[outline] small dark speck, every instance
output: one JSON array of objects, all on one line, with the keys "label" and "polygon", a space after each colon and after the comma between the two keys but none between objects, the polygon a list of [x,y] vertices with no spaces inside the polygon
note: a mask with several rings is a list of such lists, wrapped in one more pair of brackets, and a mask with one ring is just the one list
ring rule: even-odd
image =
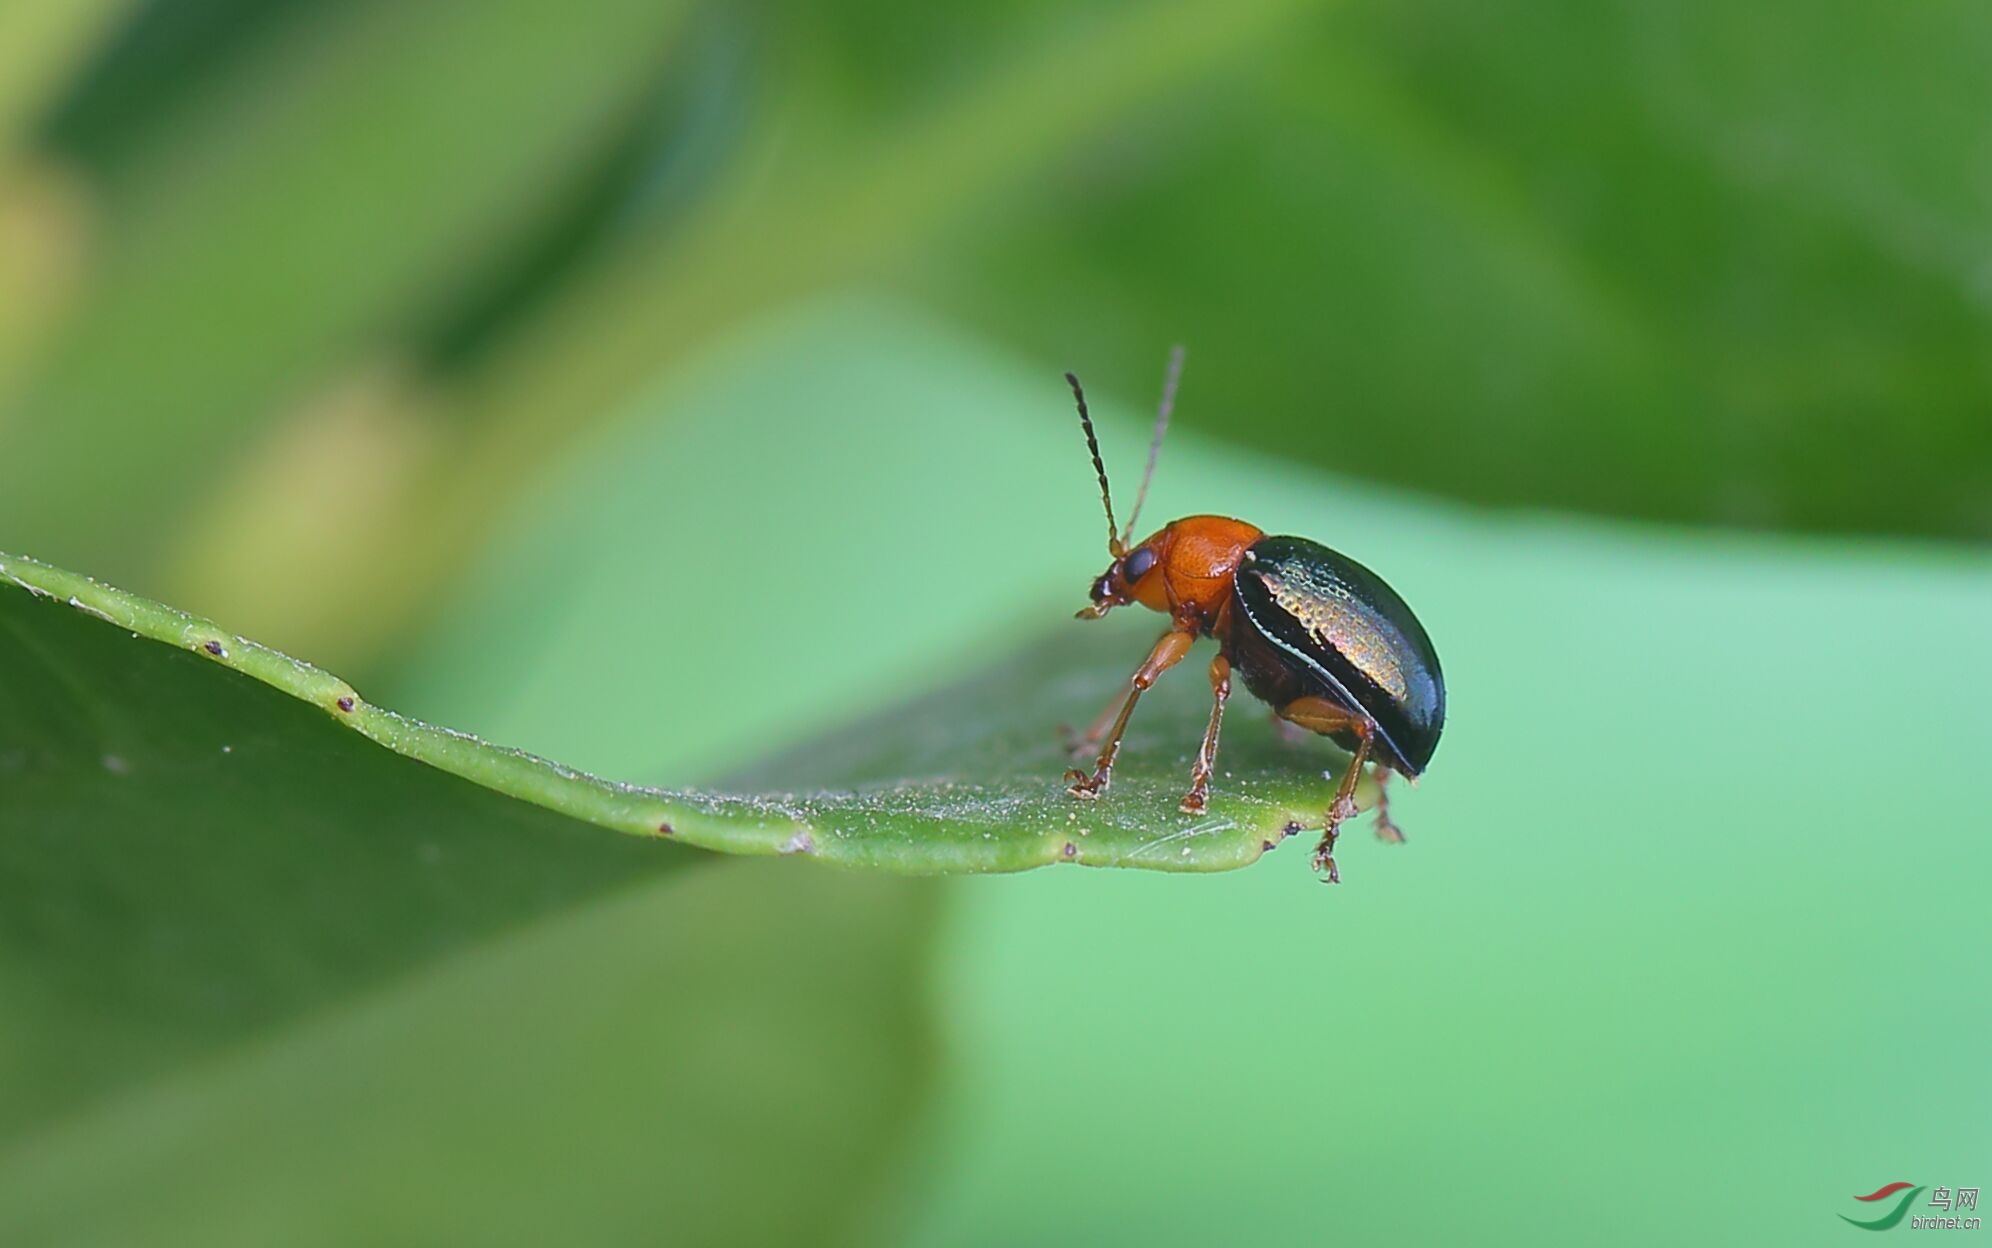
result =
[{"label": "small dark speck", "polygon": [[670,822],[660,822],[657,826],[657,835],[668,837],[675,835],[675,830]]},{"label": "small dark speck", "polygon": [[1288,837],[1296,835],[1302,831],[1302,825],[1297,821],[1289,821],[1282,830],[1283,835]]},{"label": "small dark speck", "polygon": [[353,698],[349,696],[338,699],[336,705],[340,711],[350,713],[354,708],[355,703]]},{"label": "small dark speck", "polygon": [[1272,851],[1275,847],[1275,843],[1270,840],[1262,840],[1262,851]]},{"label": "small dark speck", "polygon": [[205,648],[208,653],[217,657],[224,656],[226,652],[221,642],[217,640],[210,640],[205,643]]},{"label": "small dark speck", "polygon": [[1071,842],[1066,842],[1063,848],[1063,854],[1065,858],[1070,859],[1076,858],[1077,852],[1077,847],[1075,843]]}]

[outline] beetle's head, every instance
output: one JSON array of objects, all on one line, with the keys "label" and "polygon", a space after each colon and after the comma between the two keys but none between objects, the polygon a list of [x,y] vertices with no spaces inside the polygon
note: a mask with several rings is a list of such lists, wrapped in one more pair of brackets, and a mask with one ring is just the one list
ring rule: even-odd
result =
[{"label": "beetle's head", "polygon": [[1147,583],[1153,578],[1159,579],[1161,533],[1116,558],[1088,589],[1091,604],[1075,613],[1079,619],[1098,619],[1114,608],[1159,595],[1160,585]]},{"label": "beetle's head", "polygon": [[1172,353],[1143,480],[1125,531],[1115,523],[1109,484],[1081,384],[1072,372],[1065,375],[1072,389],[1099,483],[1108,526],[1108,549],[1114,560],[1092,584],[1089,593],[1091,604],[1077,612],[1078,618],[1098,619],[1115,607],[1138,601],[1164,610],[1161,580],[1157,570],[1164,561],[1168,527],[1132,549],[1127,545],[1153,475],[1160,444],[1166,429],[1180,374],[1184,351],[1179,345]]}]

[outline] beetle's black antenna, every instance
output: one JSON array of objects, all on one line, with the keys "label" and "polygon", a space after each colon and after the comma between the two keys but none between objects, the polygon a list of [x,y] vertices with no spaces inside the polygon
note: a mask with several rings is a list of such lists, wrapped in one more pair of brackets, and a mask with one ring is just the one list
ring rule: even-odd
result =
[{"label": "beetle's black antenna", "polygon": [[1107,473],[1104,467],[1095,431],[1087,406],[1081,383],[1074,373],[1066,372],[1065,377],[1073,392],[1093,463],[1099,482],[1108,525],[1109,551],[1117,560],[1125,554],[1125,546],[1113,513]]},{"label": "beetle's black antenna", "polygon": [[1122,536],[1123,547],[1132,538],[1139,513],[1144,503],[1157,463],[1160,447],[1167,429],[1177,392],[1186,351],[1180,343],[1172,348],[1165,377],[1165,384],[1152,436],[1145,470],[1135,503]]}]

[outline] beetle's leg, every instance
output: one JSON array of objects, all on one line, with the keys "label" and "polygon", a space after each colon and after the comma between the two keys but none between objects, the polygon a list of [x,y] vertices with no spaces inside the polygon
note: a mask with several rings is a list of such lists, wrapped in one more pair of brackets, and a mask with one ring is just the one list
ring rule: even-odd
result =
[{"label": "beetle's leg", "polygon": [[1354,731],[1357,723],[1363,719],[1360,715],[1322,697],[1304,696],[1277,708],[1276,715],[1281,719],[1317,734],[1328,735],[1346,731]]},{"label": "beetle's leg", "polygon": [[1340,824],[1357,813],[1353,794],[1370,750],[1373,729],[1368,719],[1322,698],[1305,696],[1278,709],[1282,717],[1325,736],[1344,731],[1354,734],[1359,742],[1355,753],[1337,785],[1336,794],[1326,815],[1323,835],[1312,858],[1313,869],[1324,872],[1328,883],[1340,882],[1333,855]]},{"label": "beetle's leg", "polygon": [[1111,773],[1127,723],[1142,692],[1151,686],[1160,674],[1180,661],[1191,647],[1195,636],[1188,631],[1172,630],[1161,638],[1131,677],[1131,688],[1114,721],[1091,776],[1077,769],[1068,771],[1065,778],[1071,782],[1069,792],[1075,797],[1093,799],[1106,791],[1110,783]]},{"label": "beetle's leg", "polygon": [[1393,770],[1379,761],[1371,767],[1378,787],[1375,809],[1374,829],[1378,838],[1386,843],[1401,844],[1407,839],[1401,829],[1389,818],[1387,785]]},{"label": "beetle's leg", "polygon": [[[1058,730],[1066,749],[1075,756],[1082,757],[1099,749],[1125,700],[1126,694],[1117,693],[1102,709],[1083,733],[1074,735],[1069,726],[1061,725]],[[1167,638],[1174,629],[1164,631],[1162,637]]]},{"label": "beetle's leg", "polygon": [[1369,751],[1372,735],[1368,720],[1355,719],[1349,727],[1358,737],[1357,748],[1337,787],[1336,794],[1326,816],[1323,838],[1318,845],[1312,861],[1315,870],[1325,872],[1325,883],[1339,883],[1339,873],[1334,862],[1333,853],[1341,822],[1357,813],[1353,794]]},{"label": "beetle's leg", "polygon": [[1213,705],[1209,722],[1193,768],[1191,789],[1180,804],[1180,810],[1185,814],[1199,815],[1205,812],[1225,705],[1230,693],[1230,662],[1221,654],[1213,659],[1209,671],[1213,695]]}]

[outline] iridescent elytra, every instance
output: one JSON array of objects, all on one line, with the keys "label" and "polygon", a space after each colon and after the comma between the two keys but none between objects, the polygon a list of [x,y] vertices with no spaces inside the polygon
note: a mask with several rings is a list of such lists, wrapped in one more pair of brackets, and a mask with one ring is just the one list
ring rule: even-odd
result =
[{"label": "iridescent elytra", "polygon": [[1124,530],[1115,519],[1108,479],[1080,381],[1068,373],[1106,511],[1110,565],[1093,583],[1081,619],[1099,619],[1115,607],[1138,604],[1168,616],[1169,626],[1131,677],[1129,686],[1076,742],[1076,753],[1099,749],[1093,770],[1066,773],[1073,797],[1096,800],[1107,793],[1124,731],[1141,693],[1186,656],[1198,637],[1212,637],[1220,646],[1208,669],[1214,703],[1180,810],[1201,815],[1208,801],[1222,719],[1235,671],[1252,694],[1271,705],[1275,718],[1333,739],[1352,754],[1327,810],[1312,864],[1330,884],[1340,880],[1333,854],[1340,824],[1355,813],[1355,786],[1367,762],[1379,783],[1376,829],[1379,838],[1400,843],[1403,833],[1390,821],[1384,785],[1392,771],[1416,780],[1429,765],[1444,726],[1445,688],[1438,657],[1415,613],[1381,577],[1347,556],[1304,537],[1268,535],[1248,522],[1211,514],[1179,518],[1133,546],[1129,543],[1152,477],[1180,378],[1182,350],[1173,351],[1141,486]]}]

